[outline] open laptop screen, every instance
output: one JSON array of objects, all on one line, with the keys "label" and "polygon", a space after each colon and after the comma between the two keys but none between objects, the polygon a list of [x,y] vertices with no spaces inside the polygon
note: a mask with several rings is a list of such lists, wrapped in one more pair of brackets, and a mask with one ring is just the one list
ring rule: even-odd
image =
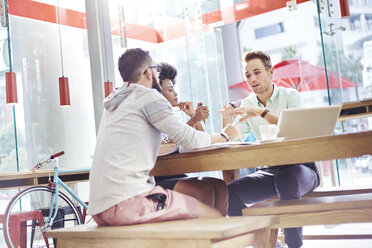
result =
[{"label": "open laptop screen", "polygon": [[322,136],[331,135],[334,129],[341,110],[341,105],[333,105],[335,106],[316,107],[312,108],[294,109],[283,109],[279,117],[278,124],[279,132],[277,137],[284,137],[287,139],[294,139],[314,137]]}]

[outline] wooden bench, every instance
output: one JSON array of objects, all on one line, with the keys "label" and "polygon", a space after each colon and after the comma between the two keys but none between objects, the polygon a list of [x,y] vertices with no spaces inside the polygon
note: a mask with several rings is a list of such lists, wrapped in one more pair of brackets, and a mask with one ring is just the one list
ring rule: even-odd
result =
[{"label": "wooden bench", "polygon": [[[349,195],[372,193],[372,188],[367,188],[345,187],[333,187],[331,188],[319,188],[312,192],[310,192],[304,195],[303,198],[318,197],[332,196]],[[352,234],[348,235],[340,234],[323,234],[309,235],[303,234],[303,240],[332,239],[372,239],[372,234]],[[283,233],[278,233],[278,239],[284,244],[284,237]]]},{"label": "wooden bench", "polygon": [[47,232],[48,237],[58,238],[58,248],[75,247],[85,247],[89,248],[104,247],[108,248],[115,247],[121,247],[136,248],[140,247],[163,248],[199,248],[212,247],[216,248],[231,247],[245,247],[251,245],[262,247],[270,247],[269,238],[269,227],[278,223],[278,217],[268,216],[260,216],[258,217],[237,217],[205,219],[180,220],[155,223],[124,226],[115,226],[99,227],[94,224],[89,224],[61,229],[57,229]]},{"label": "wooden bench", "polygon": [[310,192],[304,195],[303,198],[316,197],[332,196],[349,195],[372,193],[372,188],[365,188],[345,187],[333,187],[331,188],[319,188],[312,192]]},{"label": "wooden bench", "polygon": [[270,240],[272,247],[275,247],[278,233],[278,228],[283,228],[298,227],[310,225],[321,225],[353,223],[368,222],[372,222],[372,193],[367,193],[365,194],[343,195],[334,196],[314,197],[305,198],[300,200],[276,201],[269,201],[256,204],[243,210],[243,215],[248,216],[275,215],[279,217],[279,223],[272,225],[271,228]]},{"label": "wooden bench", "polygon": [[[324,197],[331,196],[351,195],[362,194],[372,193],[372,188],[368,188],[342,187],[333,187],[331,188],[319,188],[302,196],[302,198]],[[280,199],[276,196],[267,200],[268,201],[277,201]]]}]

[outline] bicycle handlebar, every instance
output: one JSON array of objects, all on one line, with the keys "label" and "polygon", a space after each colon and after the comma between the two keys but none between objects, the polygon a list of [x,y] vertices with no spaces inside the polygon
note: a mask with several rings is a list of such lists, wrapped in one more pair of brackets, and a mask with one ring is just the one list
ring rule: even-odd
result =
[{"label": "bicycle handlebar", "polygon": [[50,156],[50,159],[53,159],[60,156],[64,154],[64,151],[63,151],[56,153]]},{"label": "bicycle handlebar", "polygon": [[52,155],[48,158],[47,158],[40,162],[31,170],[32,172],[40,168],[46,163],[50,162],[50,160],[54,160],[53,159],[60,156],[64,154],[64,151],[62,151],[57,153],[56,153]]}]

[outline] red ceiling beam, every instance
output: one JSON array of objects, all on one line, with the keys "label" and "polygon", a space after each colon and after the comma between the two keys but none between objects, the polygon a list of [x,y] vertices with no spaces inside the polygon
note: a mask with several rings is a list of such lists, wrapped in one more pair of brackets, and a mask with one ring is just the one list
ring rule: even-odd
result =
[{"label": "red ceiling beam", "polygon": [[[223,9],[210,12],[202,15],[201,18],[204,25],[201,30],[205,30],[209,27],[207,25],[222,21],[225,25],[247,18],[272,11],[286,6],[287,0],[247,0]],[[170,40],[185,36],[186,32],[186,25],[183,19],[179,23],[167,26],[166,31],[156,29],[149,27],[126,23],[125,26],[125,33],[127,38],[135,39],[155,43],[160,43],[166,40]],[[9,0],[9,14],[22,17],[53,23],[57,23],[56,11],[56,6],[29,0]],[[87,29],[85,13],[63,8],[60,7],[60,24],[78,28]],[[111,20],[111,26],[112,28],[111,33],[118,36],[118,21]],[[201,29],[194,28],[191,18],[191,22],[189,22],[190,32],[196,32]],[[309,0],[297,0],[297,3],[301,3],[311,1]]]},{"label": "red ceiling beam", "polygon": [[[57,10],[56,6],[38,2],[30,0],[9,0],[8,4],[9,6],[9,14],[26,18],[53,23],[57,23]],[[72,10],[60,7],[60,24],[78,28],[87,29],[86,20],[86,15],[85,13]]]}]

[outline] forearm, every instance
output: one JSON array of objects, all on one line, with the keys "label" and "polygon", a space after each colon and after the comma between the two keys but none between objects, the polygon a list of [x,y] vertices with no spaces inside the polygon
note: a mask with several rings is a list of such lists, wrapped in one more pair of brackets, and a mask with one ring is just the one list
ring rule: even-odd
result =
[{"label": "forearm", "polygon": [[203,131],[204,131],[204,130],[200,122],[196,122],[192,120],[194,119],[190,119],[187,123],[188,125],[196,129],[196,130]]},{"label": "forearm", "polygon": [[[191,118],[190,120],[189,118],[189,122],[188,120],[186,124],[190,126],[191,127],[195,128],[196,127],[198,123],[193,120],[193,118]],[[198,128],[197,130],[199,130]]]},{"label": "forearm", "polygon": [[205,132],[204,131],[204,129],[201,123],[199,122],[195,125],[195,129],[201,131]]},{"label": "forearm", "polygon": [[241,137],[241,133],[240,132],[234,125],[231,124],[221,130],[221,133],[217,134],[212,134],[210,135],[211,139],[211,143],[224,142],[229,142]]},{"label": "forearm", "polygon": [[232,117],[230,118],[224,118],[223,116],[222,121],[222,128],[226,127],[228,125],[233,123],[233,118]]},{"label": "forearm", "polygon": [[204,132],[204,129],[200,122],[201,121],[196,121],[192,118],[187,122],[185,123],[191,127],[195,128],[197,130]]},{"label": "forearm", "polygon": [[204,129],[200,121],[196,120],[195,120],[194,116],[191,116],[190,120],[186,123],[190,126],[196,129],[196,130],[203,131],[204,131]]},{"label": "forearm", "polygon": [[169,136],[172,141],[188,149],[192,149],[202,147],[210,144],[210,139],[209,134],[195,130],[194,128],[184,123],[175,116],[169,116],[169,117],[161,120],[154,125],[158,130],[165,134]]},{"label": "forearm", "polygon": [[257,107],[259,108],[254,108],[252,112],[255,116],[259,116],[265,120],[270,124],[277,124],[278,122],[278,117],[273,114],[268,110],[265,108]]},{"label": "forearm", "polygon": [[226,138],[221,135],[222,134],[212,133],[214,134],[210,134],[211,138],[211,144],[212,144],[220,142],[225,142],[227,141]]},{"label": "forearm", "polygon": [[277,124],[278,122],[278,117],[271,113],[268,109],[264,108],[258,108],[256,111],[257,116],[259,116],[265,120],[270,124]]},{"label": "forearm", "polygon": [[278,117],[274,115],[269,112],[265,115],[264,119],[269,123],[272,124],[278,124]]}]

